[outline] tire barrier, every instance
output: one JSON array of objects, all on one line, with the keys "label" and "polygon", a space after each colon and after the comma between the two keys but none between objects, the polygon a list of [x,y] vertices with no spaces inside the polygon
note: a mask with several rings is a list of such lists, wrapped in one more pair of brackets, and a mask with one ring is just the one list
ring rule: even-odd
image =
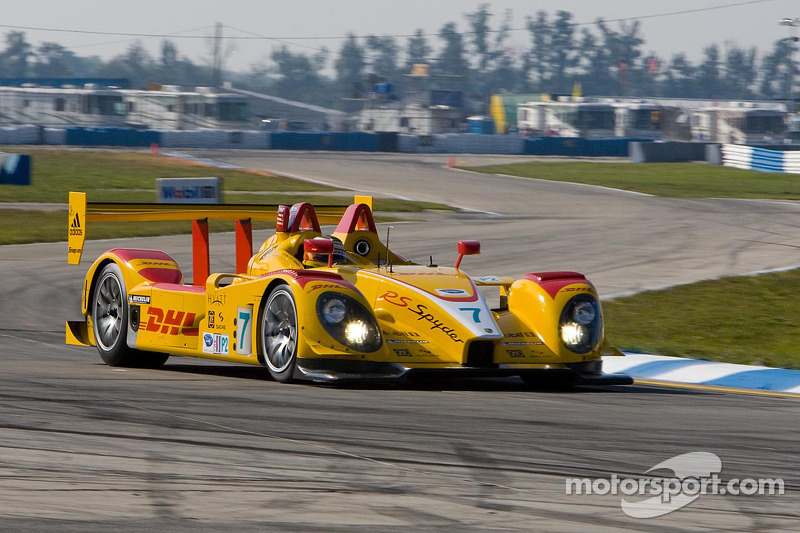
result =
[{"label": "tire barrier", "polygon": [[643,141],[639,139],[618,138],[610,139],[551,137],[528,138],[518,135],[480,134],[476,133],[423,135],[409,135],[392,132],[314,132],[198,130],[141,130],[130,128],[89,128],[79,127],[57,128],[43,128],[36,126],[14,126],[0,129],[0,144],[30,144],[98,146],[147,147],[154,145],[165,148],[274,149],[285,150],[429,153],[459,153],[588,157],[627,157],[629,143]]},{"label": "tire barrier", "polygon": [[525,140],[525,155],[544,155],[578,157],[627,157],[629,153],[629,143],[642,141],[638,139],[601,139],[573,137],[542,137]]},{"label": "tire barrier", "polygon": [[736,168],[766,172],[775,172],[800,173],[800,152],[794,151],[781,151],[741,145],[726,144],[722,146],[723,165]]},{"label": "tire barrier", "polygon": [[21,126],[9,126],[0,128],[0,145],[40,144],[42,140],[42,132],[43,128],[33,125],[23,125]]},{"label": "tire barrier", "polygon": [[71,128],[66,128],[66,135],[65,144],[71,145],[90,146],[112,146],[135,147],[148,147],[152,144],[161,144],[161,132],[153,130],[139,130],[131,128]]},{"label": "tire barrier", "polygon": [[285,150],[320,150],[377,152],[379,145],[379,138],[377,134],[358,132],[281,132],[271,132],[270,138],[271,148]]}]

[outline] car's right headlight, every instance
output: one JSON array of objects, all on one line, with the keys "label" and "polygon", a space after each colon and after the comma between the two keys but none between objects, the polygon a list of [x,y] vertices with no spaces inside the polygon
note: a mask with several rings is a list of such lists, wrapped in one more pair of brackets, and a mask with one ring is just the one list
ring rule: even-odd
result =
[{"label": "car's right headlight", "polygon": [[363,305],[355,299],[345,294],[336,292],[325,292],[320,295],[317,301],[317,313],[324,329],[335,339],[349,348],[362,352],[374,352],[382,346],[382,340],[379,328],[373,314]]},{"label": "car's right headlight", "polygon": [[594,296],[587,294],[579,294],[570,299],[565,306],[562,312],[559,323],[559,333],[563,344],[572,352],[582,354],[590,352],[596,348],[600,341],[603,327],[602,318],[599,303]]}]

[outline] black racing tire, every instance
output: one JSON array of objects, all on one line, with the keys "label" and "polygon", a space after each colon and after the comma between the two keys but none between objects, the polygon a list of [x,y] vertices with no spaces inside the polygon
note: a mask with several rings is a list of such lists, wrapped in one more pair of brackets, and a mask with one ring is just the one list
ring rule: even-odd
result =
[{"label": "black racing tire", "polygon": [[169,354],[136,350],[127,346],[127,331],[129,320],[129,310],[125,282],[120,269],[116,263],[109,263],[102,268],[96,279],[94,287],[91,312],[95,344],[104,363],[110,366],[123,367],[158,368],[168,360]]},{"label": "black racing tire", "polygon": [[94,337],[96,346],[104,363],[111,366],[130,366],[133,361],[133,351],[127,345],[128,311],[127,294],[124,280],[120,268],[114,263],[109,263],[103,267],[96,279],[94,287],[91,312]]},{"label": "black racing tire", "polygon": [[263,307],[260,323],[260,344],[261,354],[271,376],[274,380],[285,383],[291,381],[293,377],[297,358],[299,331],[296,304],[291,288],[285,284],[280,284],[271,291]]}]

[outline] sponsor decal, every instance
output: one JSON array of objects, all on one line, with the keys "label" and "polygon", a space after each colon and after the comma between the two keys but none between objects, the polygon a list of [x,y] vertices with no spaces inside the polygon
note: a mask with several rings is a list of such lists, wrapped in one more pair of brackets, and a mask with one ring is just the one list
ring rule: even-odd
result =
[{"label": "sponsor decal", "polygon": [[208,319],[207,324],[210,329],[221,330],[226,330],[227,328],[224,322],[225,319],[222,311],[209,310],[207,314]]},{"label": "sponsor decal", "polygon": [[155,307],[150,307],[146,310],[149,318],[144,330],[150,332],[160,332],[161,334],[178,335],[179,333],[186,336],[198,336],[198,328],[193,326],[196,313],[186,313],[182,311],[169,310],[165,310]]},{"label": "sponsor decal", "polygon": [[83,231],[82,226],[80,220],[79,213],[76,212],[73,217],[69,228],[69,235],[79,236],[83,236]]},{"label": "sponsor decal", "polygon": [[343,288],[340,284],[324,283],[318,283],[310,286],[307,290],[309,292],[313,292],[320,289],[341,289]]},{"label": "sponsor decal", "polygon": [[211,305],[220,305],[224,306],[226,302],[227,295],[214,293],[207,296],[208,304]]},{"label": "sponsor decal", "polygon": [[397,356],[401,356],[404,357],[408,356],[410,357],[412,355],[410,351],[406,349],[394,349],[394,351]]},{"label": "sponsor decal", "polygon": [[425,340],[403,339],[397,339],[393,340],[386,340],[386,343],[391,344],[428,344],[429,341]]},{"label": "sponsor decal", "polygon": [[[538,339],[538,337],[535,333],[528,331],[523,332],[511,332],[505,333],[504,338],[527,338]],[[541,345],[543,342],[534,342],[530,343],[536,345]]]},{"label": "sponsor decal", "polygon": [[[477,323],[481,323],[480,317],[480,313],[481,309],[479,308],[459,308],[460,311],[464,311],[468,313],[471,313],[473,322]],[[487,332],[491,333],[491,331]]]},{"label": "sponsor decal", "polygon": [[408,297],[401,297],[396,292],[388,291],[379,297],[394,305],[405,308],[416,315],[418,321],[426,320],[431,325],[430,330],[440,330],[448,336],[452,340],[457,343],[465,343],[458,335],[453,328],[445,325],[442,321],[438,319],[432,314],[428,312],[428,307],[422,304],[417,304],[415,309],[408,306],[413,300]]},{"label": "sponsor decal", "polygon": [[591,293],[593,292],[591,288],[587,287],[568,287],[563,289],[564,292],[587,292]]},{"label": "sponsor decal", "polygon": [[229,355],[229,335],[205,332],[203,334],[203,352],[208,354],[223,355]]},{"label": "sponsor decal", "polygon": [[399,307],[407,308],[409,304],[412,300],[410,297],[400,296],[396,292],[392,291],[388,291],[379,297],[390,303]]},{"label": "sponsor decal", "polygon": [[382,333],[385,336],[411,337],[420,337],[420,334],[416,332],[397,331],[391,330],[383,330]]},{"label": "sponsor decal", "polygon": [[169,200],[183,200],[206,199],[215,199],[217,196],[217,186],[188,186],[182,187],[168,186],[164,186],[161,190],[162,197],[164,201]]},{"label": "sponsor decal", "polygon": [[170,261],[148,260],[136,260],[130,262],[135,264],[136,266],[141,267],[166,268],[172,268],[176,267],[175,263]]},{"label": "sponsor decal", "polygon": [[460,338],[453,328],[446,326],[443,322],[439,320],[432,314],[427,312],[427,307],[421,304],[417,304],[416,309],[408,308],[414,314],[418,315],[418,321],[425,320],[431,324],[431,330],[439,329],[449,337],[456,343],[464,343],[464,341]]},{"label": "sponsor decal", "polygon": [[511,357],[512,357],[516,358],[525,357],[525,356],[521,350],[506,350],[507,354]]},{"label": "sponsor decal", "polygon": [[253,307],[237,307],[237,318],[235,319],[236,331],[236,353],[241,355],[252,356],[252,321]]},{"label": "sponsor decal", "polygon": [[150,305],[150,296],[130,294],[128,296],[128,302],[131,304],[137,304]]},{"label": "sponsor decal", "polygon": [[501,345],[506,346],[531,346],[540,345],[543,343],[539,342],[502,342]]},{"label": "sponsor decal", "polygon": [[470,293],[468,291],[461,289],[437,289],[436,292],[437,294],[445,296],[470,296]]},{"label": "sponsor decal", "polygon": [[474,278],[475,280],[476,281],[484,283],[498,283],[503,281],[498,277],[494,276],[484,276],[482,277],[478,277]]}]

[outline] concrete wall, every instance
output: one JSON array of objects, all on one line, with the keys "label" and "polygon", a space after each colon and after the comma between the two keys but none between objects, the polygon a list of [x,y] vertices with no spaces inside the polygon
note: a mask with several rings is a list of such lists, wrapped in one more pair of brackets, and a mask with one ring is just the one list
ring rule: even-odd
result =
[{"label": "concrete wall", "polygon": [[673,162],[706,161],[706,147],[707,143],[683,142],[630,142],[630,156],[633,162],[637,163],[654,162]]}]

